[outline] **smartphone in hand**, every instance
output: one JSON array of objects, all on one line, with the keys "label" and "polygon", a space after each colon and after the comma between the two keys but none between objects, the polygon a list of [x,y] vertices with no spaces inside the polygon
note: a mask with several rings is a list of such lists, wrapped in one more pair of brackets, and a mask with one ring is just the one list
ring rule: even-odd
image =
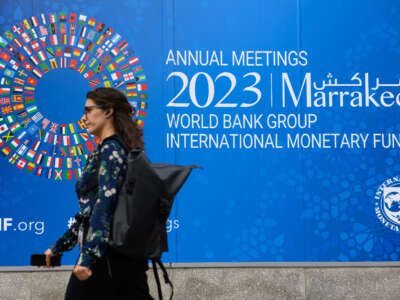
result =
[{"label": "smartphone in hand", "polygon": [[[46,266],[46,255],[44,254],[32,254],[30,264],[33,266]],[[51,266],[60,266],[61,264],[61,255],[53,255],[55,256],[51,256],[50,265]]]}]

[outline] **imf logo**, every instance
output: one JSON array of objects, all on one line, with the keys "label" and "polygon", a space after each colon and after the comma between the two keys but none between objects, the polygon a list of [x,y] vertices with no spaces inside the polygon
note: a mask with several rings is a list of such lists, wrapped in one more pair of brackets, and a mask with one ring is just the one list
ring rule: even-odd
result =
[{"label": "imf logo", "polygon": [[375,212],[380,222],[386,227],[396,232],[400,232],[400,177],[393,177],[393,178],[386,180],[378,189],[374,197],[375,201]]}]

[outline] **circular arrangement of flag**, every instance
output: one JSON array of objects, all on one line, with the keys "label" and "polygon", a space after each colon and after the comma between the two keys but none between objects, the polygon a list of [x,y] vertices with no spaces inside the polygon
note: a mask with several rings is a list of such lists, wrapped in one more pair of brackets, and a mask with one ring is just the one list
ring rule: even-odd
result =
[{"label": "circular arrangement of flag", "polygon": [[46,118],[35,104],[35,87],[44,74],[54,69],[73,69],[82,75],[89,83],[92,88],[103,86],[116,88],[124,92],[136,110],[135,118],[139,126],[143,127],[147,112],[148,90],[146,79],[138,58],[125,40],[110,27],[99,21],[84,15],[73,13],[60,12],[60,13],[43,14],[23,20],[6,31],[0,38],[0,151],[12,165],[35,175],[57,180],[69,180],[80,177],[89,153],[94,150],[100,141],[87,133],[84,122],[80,120],[69,124],[58,124]]}]

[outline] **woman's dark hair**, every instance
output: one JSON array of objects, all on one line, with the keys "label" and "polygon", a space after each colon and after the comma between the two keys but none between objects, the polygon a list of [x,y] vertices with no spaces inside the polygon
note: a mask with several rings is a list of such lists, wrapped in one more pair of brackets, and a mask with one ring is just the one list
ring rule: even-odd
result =
[{"label": "woman's dark hair", "polygon": [[143,134],[142,130],[132,118],[135,112],[134,108],[131,105],[124,94],[120,91],[113,88],[100,87],[86,93],[86,98],[93,100],[96,104],[100,106],[105,110],[112,108],[114,109],[113,120],[114,127],[117,132],[117,134],[121,136],[131,149],[139,148],[144,150]]}]

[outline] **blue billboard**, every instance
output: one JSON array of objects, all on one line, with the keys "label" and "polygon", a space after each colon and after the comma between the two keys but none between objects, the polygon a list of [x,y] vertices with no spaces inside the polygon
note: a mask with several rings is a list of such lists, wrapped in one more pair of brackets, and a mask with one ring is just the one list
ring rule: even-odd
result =
[{"label": "blue billboard", "polygon": [[[203,170],[195,170],[176,198],[173,211],[167,223],[170,250],[163,259],[170,262],[357,262],[397,261],[400,247],[400,126],[397,121],[400,104],[400,37],[399,4],[391,1],[344,1],[318,2],[307,0],[261,1],[195,1],[125,0],[111,1],[33,1],[29,4],[9,1],[0,4],[0,152],[0,266],[27,266],[31,253],[45,252],[71,224],[78,207],[74,184],[80,176],[88,154],[101,142],[88,133],[81,119],[87,91],[100,86],[115,87],[124,92],[135,109],[137,122],[144,130],[145,147],[152,162],[201,165]],[[74,250],[63,257],[63,264],[74,264],[78,253]]]}]

